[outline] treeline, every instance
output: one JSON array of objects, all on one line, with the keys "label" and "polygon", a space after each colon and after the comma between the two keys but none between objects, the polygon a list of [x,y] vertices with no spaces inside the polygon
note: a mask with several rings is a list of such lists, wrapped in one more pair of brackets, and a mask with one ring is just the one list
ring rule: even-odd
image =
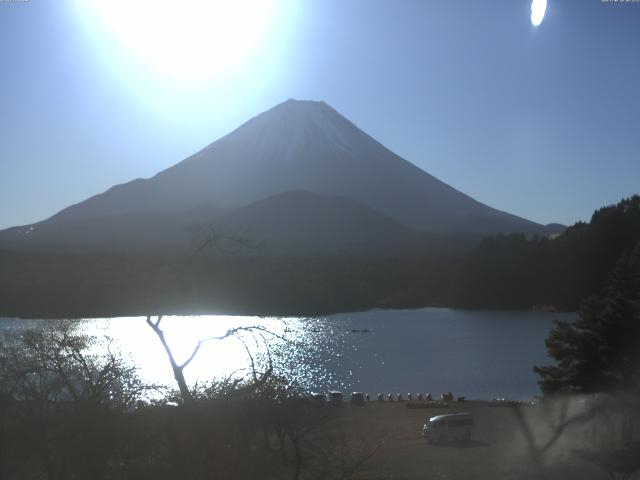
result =
[{"label": "treeline", "polygon": [[229,313],[251,315],[316,315],[373,308],[413,308],[429,305],[449,305],[453,271],[450,257],[431,256],[379,257],[287,257],[221,256],[205,252],[195,257],[149,255],[10,253],[0,254],[0,315],[39,318],[68,318],[162,314]]},{"label": "treeline", "polygon": [[599,209],[593,215],[589,223],[578,222],[555,239],[537,237],[529,239],[522,235],[497,236],[486,238],[462,263],[453,288],[453,302],[458,306],[477,308],[530,308],[534,306],[551,306],[566,310],[575,310],[583,299],[601,292],[617,261],[640,242],[640,196],[635,195],[616,204]]}]

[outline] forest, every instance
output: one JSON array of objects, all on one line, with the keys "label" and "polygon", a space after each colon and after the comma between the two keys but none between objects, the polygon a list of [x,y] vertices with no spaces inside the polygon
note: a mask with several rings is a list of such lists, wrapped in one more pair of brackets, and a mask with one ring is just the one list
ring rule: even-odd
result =
[{"label": "forest", "polygon": [[463,261],[452,289],[454,305],[469,308],[504,308],[515,309],[539,307],[550,307],[562,310],[575,311],[583,299],[601,292],[609,276],[619,259],[640,243],[640,196],[636,195],[616,204],[596,210],[588,223],[578,222],[555,238],[527,238],[522,235],[504,235],[485,238]]}]

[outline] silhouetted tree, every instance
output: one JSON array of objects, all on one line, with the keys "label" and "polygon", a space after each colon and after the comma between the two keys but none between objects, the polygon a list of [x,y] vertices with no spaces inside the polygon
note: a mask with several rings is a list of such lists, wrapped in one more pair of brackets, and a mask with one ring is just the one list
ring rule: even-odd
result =
[{"label": "silhouetted tree", "polygon": [[[160,328],[163,316],[160,314],[154,322],[151,316],[147,316],[146,322],[152,329],[159,339],[168,359],[179,390],[182,403],[188,404],[194,401],[194,395],[187,382],[184,374],[184,370],[195,358],[204,343],[215,340],[224,340],[231,337],[236,337],[242,332],[261,333],[265,333],[269,335],[276,336],[274,333],[261,326],[241,326],[228,329],[224,334],[217,336],[213,336],[198,340],[189,356],[183,362],[178,362],[175,357],[172,350],[165,337],[164,331]],[[260,374],[260,379],[258,380],[253,358],[249,350],[247,350],[251,364],[253,377],[255,382],[264,382],[271,375],[272,371],[271,364],[266,370]],[[264,346],[268,349],[268,346],[264,337],[261,337],[264,342]]]},{"label": "silhouetted tree", "polygon": [[637,392],[640,388],[640,304],[640,242],[634,249],[623,254],[612,273],[602,296],[591,298],[583,302],[574,322],[557,321],[546,342],[549,353],[558,363],[554,366],[534,367],[534,371],[541,377],[540,384],[544,393],[589,393],[618,391]]},{"label": "silhouetted tree", "polygon": [[5,335],[0,343],[0,394],[3,410],[1,467],[0,474],[12,471],[15,478],[43,478],[56,479],[79,478],[101,478],[110,463],[119,464],[122,457],[121,440],[127,428],[124,419],[125,413],[134,410],[138,402],[149,389],[136,375],[136,369],[105,345],[102,353],[92,353],[91,347],[94,340],[77,329],[73,321],[53,321],[38,328],[29,328]]}]

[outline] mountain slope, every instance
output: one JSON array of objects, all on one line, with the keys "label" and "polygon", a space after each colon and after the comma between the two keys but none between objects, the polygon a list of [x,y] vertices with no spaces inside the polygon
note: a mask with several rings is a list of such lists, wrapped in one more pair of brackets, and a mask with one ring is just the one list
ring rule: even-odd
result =
[{"label": "mountain slope", "polygon": [[82,251],[161,251],[174,250],[182,253],[193,248],[194,234],[200,224],[210,222],[222,213],[214,206],[204,205],[199,207],[181,212],[161,213],[127,213],[59,222],[47,221],[24,227],[14,227],[0,232],[0,245],[13,250],[39,250],[77,252]]},{"label": "mountain slope", "polygon": [[225,209],[233,209],[275,194],[297,189],[318,193],[351,197],[413,228],[440,233],[492,233],[517,231],[534,232],[541,230],[540,225],[484,205],[454,189],[391,152],[323,102],[289,100],[253,118],[237,129],[194,155],[149,179],[140,179],[118,186],[60,212],[48,220],[54,222],[84,219],[126,213],[177,212],[202,204],[213,204]]},{"label": "mountain slope", "polygon": [[257,253],[283,254],[330,253],[371,254],[394,251],[419,251],[432,241],[432,236],[405,226],[352,199],[341,197],[315,194],[305,191],[297,190],[276,195],[241,208],[223,216],[214,222],[215,229],[220,233],[239,234],[257,244]]},{"label": "mountain slope", "polygon": [[344,197],[321,195],[298,190],[275,195],[224,214],[213,208],[202,208],[177,214],[130,214],[61,222],[45,222],[32,228],[15,228],[0,233],[0,243],[16,250],[97,251],[167,251],[186,252],[195,251],[202,240],[198,235],[204,226],[223,236],[246,240],[249,249],[234,240],[225,245],[231,251],[244,254],[290,255],[343,253],[353,255],[373,255],[397,251],[418,253],[426,248],[442,247],[432,235],[412,229],[354,200]]}]

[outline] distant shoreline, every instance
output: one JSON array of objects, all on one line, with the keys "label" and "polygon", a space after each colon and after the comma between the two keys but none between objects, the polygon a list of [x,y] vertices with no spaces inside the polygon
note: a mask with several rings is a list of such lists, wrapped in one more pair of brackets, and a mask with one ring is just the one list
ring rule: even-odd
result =
[{"label": "distant shoreline", "polygon": [[[313,318],[352,313],[361,313],[375,311],[413,311],[425,309],[444,309],[475,312],[497,312],[504,313],[513,312],[519,314],[529,312],[566,314],[577,313],[572,310],[543,310],[532,308],[528,309],[498,308],[469,308],[441,305],[427,305],[414,307],[395,307],[383,308],[377,307],[338,311],[330,311],[310,314],[310,313],[264,314],[252,312],[206,311],[192,312],[194,311],[185,312],[181,311],[153,313],[152,316],[160,315],[169,316],[183,316],[187,317],[194,316],[244,316],[266,318]],[[106,318],[147,317],[147,313],[118,313],[111,315],[81,315],[37,316],[7,314],[0,310],[0,319],[35,320],[86,320]]]}]

